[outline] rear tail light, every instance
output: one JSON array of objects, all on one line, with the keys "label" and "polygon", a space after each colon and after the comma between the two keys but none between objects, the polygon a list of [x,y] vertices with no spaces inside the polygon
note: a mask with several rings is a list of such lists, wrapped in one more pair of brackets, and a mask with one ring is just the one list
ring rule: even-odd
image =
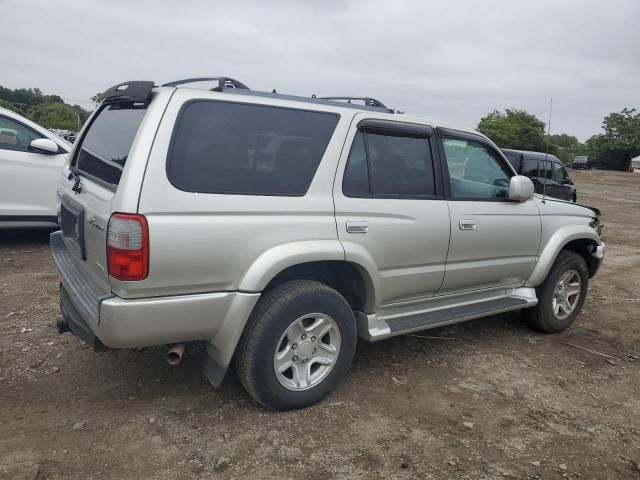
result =
[{"label": "rear tail light", "polygon": [[108,272],[111,277],[125,281],[136,281],[143,280],[148,276],[149,253],[148,226],[146,219],[143,215],[115,213],[111,217],[108,224],[107,245],[107,256]]}]

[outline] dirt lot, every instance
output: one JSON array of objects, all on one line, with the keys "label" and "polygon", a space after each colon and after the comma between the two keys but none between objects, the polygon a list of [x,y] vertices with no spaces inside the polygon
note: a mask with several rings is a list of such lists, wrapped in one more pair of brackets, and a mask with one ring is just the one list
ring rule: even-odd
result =
[{"label": "dirt lot", "polygon": [[347,379],[327,401],[307,410],[274,414],[254,404],[231,374],[219,390],[209,386],[201,375],[201,353],[192,351],[177,368],[164,363],[165,349],[95,353],[70,334],[58,335],[55,326],[58,285],[48,250],[48,231],[0,231],[0,454],[0,478],[115,478],[325,479],[442,478],[492,479],[497,478],[640,478],[640,249],[640,176],[594,171],[571,173],[578,185],[580,201],[601,208],[606,225],[607,259],[601,272],[591,281],[589,297],[575,327],[558,336],[541,335],[529,329],[518,314],[503,315],[424,333],[431,338],[405,336],[375,344],[359,343],[353,368]]}]

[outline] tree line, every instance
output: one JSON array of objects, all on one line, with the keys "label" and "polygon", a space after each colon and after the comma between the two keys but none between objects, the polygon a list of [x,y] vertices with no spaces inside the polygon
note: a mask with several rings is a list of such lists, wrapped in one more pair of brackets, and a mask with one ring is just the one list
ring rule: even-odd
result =
[{"label": "tree line", "polygon": [[628,170],[631,158],[640,155],[640,114],[634,109],[625,108],[620,112],[611,113],[604,117],[602,125],[603,132],[592,136],[585,143],[581,143],[576,137],[565,134],[546,136],[544,122],[524,110],[506,108],[504,112],[495,110],[481,119],[478,125],[478,130],[490,138],[501,148],[547,152],[556,156],[567,165],[578,155],[595,156],[597,169]]},{"label": "tree line", "polygon": [[68,105],[59,95],[46,95],[38,88],[28,88],[10,89],[0,85],[0,106],[16,112],[37,123],[47,128],[76,131],[84,124],[90,113],[78,105]]}]

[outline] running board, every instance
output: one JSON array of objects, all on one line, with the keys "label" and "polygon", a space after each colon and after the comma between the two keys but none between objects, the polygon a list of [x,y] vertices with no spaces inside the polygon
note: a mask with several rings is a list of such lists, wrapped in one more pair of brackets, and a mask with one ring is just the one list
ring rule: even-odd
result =
[{"label": "running board", "polygon": [[379,318],[377,314],[368,315],[358,311],[358,335],[366,340],[375,341],[398,335],[437,327],[483,317],[533,306],[537,304],[537,298],[509,296],[496,298],[490,300],[470,303],[443,308],[434,309],[413,314],[383,318]]}]

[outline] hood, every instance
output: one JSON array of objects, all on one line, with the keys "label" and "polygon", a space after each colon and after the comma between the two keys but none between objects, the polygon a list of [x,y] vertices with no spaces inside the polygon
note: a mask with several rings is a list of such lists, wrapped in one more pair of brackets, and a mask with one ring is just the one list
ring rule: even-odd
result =
[{"label": "hood", "polygon": [[543,201],[541,195],[536,194],[535,197],[538,203],[541,215],[570,215],[587,217],[591,218],[595,217],[599,217],[601,213],[599,209],[589,206],[570,202],[546,196]]}]

